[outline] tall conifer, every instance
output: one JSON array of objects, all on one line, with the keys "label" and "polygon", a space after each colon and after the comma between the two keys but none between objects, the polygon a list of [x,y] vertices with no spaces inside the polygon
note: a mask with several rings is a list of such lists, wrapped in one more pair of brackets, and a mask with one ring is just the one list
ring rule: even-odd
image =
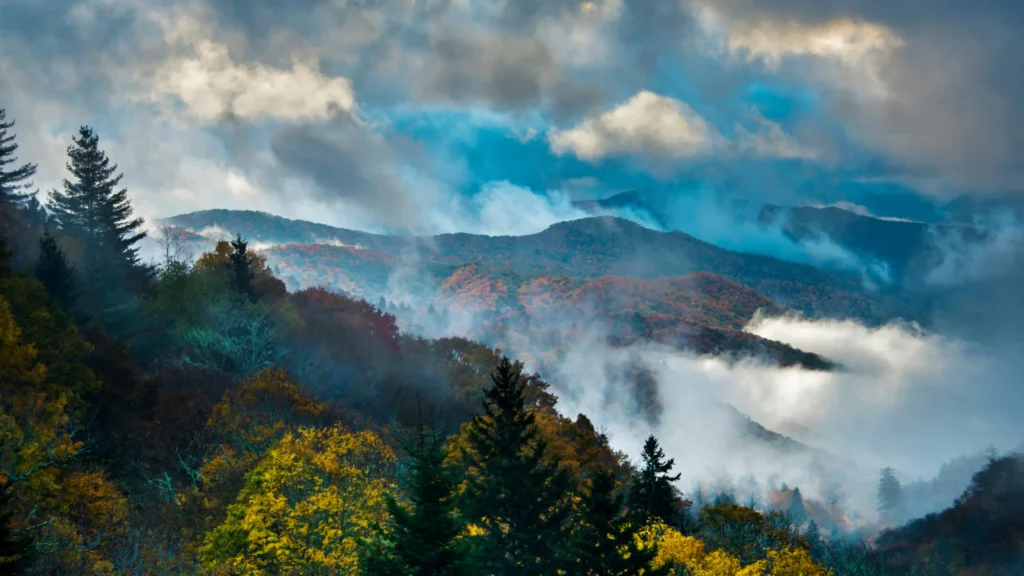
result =
[{"label": "tall conifer", "polygon": [[71,311],[77,297],[74,276],[74,269],[68,262],[64,253],[58,245],[55,239],[46,231],[39,242],[39,256],[34,271],[35,277],[43,283],[52,300],[56,302],[67,312]]},{"label": "tall conifer", "polygon": [[5,109],[0,109],[0,203],[14,204],[18,205],[34,197],[33,193],[25,192],[31,185],[30,178],[36,174],[37,166],[27,162],[17,165],[18,160],[15,155],[18,149],[16,134],[9,132],[15,125],[15,121],[6,119],[6,113]]},{"label": "tall conifer", "polygon": [[642,455],[643,466],[633,480],[630,490],[630,506],[648,518],[656,518],[669,525],[675,525],[679,520],[679,494],[673,483],[680,478],[679,474],[672,476],[668,474],[674,466],[674,459],[665,460],[665,455],[656,438],[652,435],[646,440]]},{"label": "tall conifer", "polygon": [[456,576],[477,574],[472,565],[472,551],[466,536],[466,524],[457,511],[458,480],[446,465],[442,437],[435,431],[420,426],[406,448],[410,460],[407,480],[407,502],[403,504],[388,496],[387,507],[390,517],[382,535],[384,543],[365,552],[363,565],[368,576]]},{"label": "tall conifer", "polygon": [[141,218],[135,217],[125,188],[119,188],[123,176],[99,147],[99,138],[91,128],[82,126],[67,151],[70,161],[67,166],[72,176],[71,180],[65,179],[62,191],[51,191],[48,207],[61,230],[79,240],[83,249],[83,259],[80,271],[84,278],[82,304],[96,327],[110,329],[115,336],[124,337],[128,335],[135,296],[147,287],[152,271],[139,263],[137,244],[146,236]]},{"label": "tall conifer", "polygon": [[579,532],[574,536],[577,543],[577,562],[568,572],[588,576],[661,576],[669,573],[671,566],[666,564],[658,569],[653,568],[652,563],[657,555],[657,549],[653,547],[640,547],[637,534],[644,526],[644,519],[639,512],[626,513],[624,496],[615,494],[616,481],[613,472],[600,469],[593,478],[589,495],[583,500]]},{"label": "tall conifer", "polygon": [[470,426],[468,437],[470,448],[467,454],[471,471],[465,495],[466,508],[471,514],[471,520],[483,529],[481,549],[485,564],[484,572],[495,576],[554,575],[569,558],[563,553],[569,536],[568,526],[570,475],[547,454],[547,445],[536,426],[534,410],[527,405],[524,393],[525,380],[521,379],[519,368],[504,357],[492,378],[493,386],[485,391],[484,415],[475,417]]},{"label": "tall conifer", "polygon": [[233,250],[229,256],[229,264],[232,274],[231,280],[233,289],[240,295],[252,302],[256,302],[258,298],[253,285],[253,273],[249,259],[249,255],[247,247],[247,242],[243,240],[240,234],[237,234],[236,239],[231,242]]}]

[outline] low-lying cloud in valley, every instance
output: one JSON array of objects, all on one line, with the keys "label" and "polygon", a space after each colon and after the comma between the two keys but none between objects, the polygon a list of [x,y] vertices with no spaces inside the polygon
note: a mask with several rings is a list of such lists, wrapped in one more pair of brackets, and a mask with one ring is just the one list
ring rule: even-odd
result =
[{"label": "low-lying cloud in valley", "polygon": [[[610,434],[614,446],[633,456],[639,453],[644,437],[653,432],[678,464],[684,488],[725,478],[734,484],[752,475],[765,491],[770,483],[789,482],[814,498],[825,498],[830,484],[825,480],[839,472],[846,495],[846,506],[864,515],[873,513],[878,469],[892,465],[904,481],[933,478],[942,464],[961,455],[977,453],[991,445],[1002,451],[1016,448],[1024,437],[1024,429],[1014,409],[1024,398],[1021,392],[1007,391],[1005,383],[1013,368],[1010,359],[995,357],[964,342],[924,332],[912,326],[893,324],[873,329],[856,323],[783,317],[754,319],[748,331],[823,355],[843,365],[838,371],[813,371],[798,367],[783,368],[755,358],[733,360],[713,357],[698,357],[657,345],[643,344],[624,349],[608,347],[599,337],[570,344],[566,353],[546,373],[560,398],[559,408],[570,418],[581,412]],[[782,453],[755,439],[735,414],[718,406],[725,402],[770,429],[787,435],[824,454]],[[638,362],[654,373],[661,416],[651,422],[626,395],[633,388],[628,367]],[[817,473],[822,461],[834,470],[828,476]],[[934,502],[935,510],[952,502]]]}]

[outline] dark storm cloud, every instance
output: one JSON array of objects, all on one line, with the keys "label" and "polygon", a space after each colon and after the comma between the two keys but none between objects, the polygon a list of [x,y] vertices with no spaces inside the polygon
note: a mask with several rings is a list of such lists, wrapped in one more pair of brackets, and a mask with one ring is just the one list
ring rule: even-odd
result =
[{"label": "dark storm cloud", "polygon": [[752,24],[768,21],[817,25],[843,18],[880,24],[895,32],[904,43],[884,60],[878,74],[891,95],[875,100],[844,92],[835,94],[832,111],[860,141],[904,164],[905,170],[953,180],[959,184],[995,189],[1024,189],[1024,105],[1024,75],[1019,55],[1024,54],[1024,3],[1014,0],[895,2],[883,0],[724,0],[713,4],[714,10],[724,13],[729,21]]},{"label": "dark storm cloud", "polygon": [[393,159],[391,150],[377,138],[349,119],[335,121],[326,126],[303,125],[284,128],[270,137],[270,149],[281,166],[295,175],[311,179],[325,199],[350,200],[359,205],[365,205],[381,212],[395,210],[398,217],[408,201],[402,185],[387,168]]}]

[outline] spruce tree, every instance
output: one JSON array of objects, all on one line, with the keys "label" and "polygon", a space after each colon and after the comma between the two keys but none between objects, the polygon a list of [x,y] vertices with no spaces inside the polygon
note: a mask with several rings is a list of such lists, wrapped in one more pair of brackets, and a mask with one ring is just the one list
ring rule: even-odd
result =
[{"label": "spruce tree", "polygon": [[674,459],[665,460],[665,455],[656,438],[652,435],[646,440],[642,455],[643,467],[634,478],[630,490],[630,506],[648,519],[656,518],[669,525],[675,525],[678,521],[678,506],[679,494],[673,483],[680,478],[679,474],[672,476],[668,474],[674,466]]},{"label": "spruce tree", "polygon": [[569,536],[568,527],[570,475],[547,454],[547,444],[536,427],[534,410],[526,405],[525,382],[521,377],[519,368],[504,357],[492,377],[493,385],[485,391],[484,414],[473,419],[468,430],[469,449],[464,453],[471,469],[465,493],[465,507],[474,523],[483,529],[481,548],[484,573],[495,576],[552,575],[568,560],[562,553]]},{"label": "spruce tree", "polygon": [[472,565],[472,551],[464,535],[466,524],[457,511],[458,480],[446,465],[442,437],[435,431],[419,427],[413,440],[405,446],[410,460],[407,480],[407,503],[402,505],[389,495],[386,504],[390,518],[383,533],[384,545],[367,551],[363,557],[364,572],[369,576],[455,576],[477,574]]},{"label": "spruce tree", "polygon": [[43,283],[52,300],[60,305],[66,312],[70,312],[77,296],[75,288],[74,269],[68,262],[64,253],[58,245],[55,238],[45,231],[39,242],[39,257],[34,270],[35,277]]},{"label": "spruce tree", "polygon": [[821,543],[821,536],[820,529],[816,522],[812,519],[809,523],[804,535],[813,553],[817,550]]},{"label": "spruce tree", "polygon": [[83,276],[82,305],[96,327],[108,329],[116,336],[126,338],[136,295],[146,288],[151,278],[151,270],[139,263],[137,243],[147,235],[142,229],[143,219],[134,217],[126,189],[119,187],[123,175],[117,173],[117,168],[100,148],[98,136],[88,127],[82,127],[67,150],[70,161],[67,166],[73,180],[64,179],[63,191],[51,191],[48,207],[61,230],[79,240],[83,248],[83,261],[79,271]]},{"label": "spruce tree", "polygon": [[254,303],[258,300],[253,284],[254,275],[249,260],[249,256],[247,248],[247,242],[243,240],[240,234],[237,234],[236,239],[230,243],[233,250],[229,257],[229,264],[232,274],[232,286],[236,293]]},{"label": "spruce tree", "polygon": [[7,121],[5,109],[0,109],[0,203],[19,205],[34,197],[33,193],[25,192],[31,185],[30,179],[36,172],[37,168],[35,164],[26,162],[16,167],[17,159],[15,154],[18,149],[16,134],[8,132],[16,125],[13,120]]},{"label": "spruce tree", "polygon": [[807,519],[806,510],[800,489],[796,487],[793,492],[788,512],[788,516],[791,522],[796,526],[801,526]]},{"label": "spruce tree", "polygon": [[878,486],[878,505],[877,509],[884,521],[895,521],[898,517],[899,510],[902,504],[902,487],[895,475],[894,471],[891,467],[887,467],[881,470],[881,476]]},{"label": "spruce tree", "polygon": [[584,500],[580,520],[581,528],[574,538],[577,544],[577,560],[570,573],[588,576],[633,576],[641,574],[648,576],[668,575],[672,565],[667,564],[657,569],[653,568],[652,563],[657,555],[657,548],[638,546],[637,534],[644,525],[644,520],[639,513],[626,513],[624,496],[615,494],[616,481],[613,472],[600,469],[593,478],[590,492]]},{"label": "spruce tree", "polygon": [[79,237],[95,257],[114,260],[121,264],[138,265],[138,248],[136,244],[146,236],[142,218],[133,217],[133,211],[125,188],[118,188],[124,174],[117,174],[118,166],[112,163],[99,146],[99,138],[90,127],[82,126],[67,151],[70,161],[67,167],[75,181],[64,179],[64,191],[52,191],[48,206],[62,229]]}]

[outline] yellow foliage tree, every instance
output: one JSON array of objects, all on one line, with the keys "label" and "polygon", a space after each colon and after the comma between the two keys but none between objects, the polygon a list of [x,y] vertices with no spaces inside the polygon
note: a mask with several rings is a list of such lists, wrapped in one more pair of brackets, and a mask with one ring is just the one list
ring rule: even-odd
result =
[{"label": "yellow foliage tree", "polygon": [[31,537],[39,557],[36,568],[42,572],[103,574],[112,573],[116,566],[114,560],[128,513],[128,501],[103,474],[69,469],[69,465],[82,450],[83,444],[75,439],[66,395],[55,396],[43,391],[47,368],[36,361],[36,349],[19,341],[21,333],[6,301],[0,296],[0,490],[12,494],[12,528]]},{"label": "yellow foliage tree", "polygon": [[676,567],[677,573],[692,576],[831,576],[831,571],[827,571],[815,562],[806,551],[800,548],[788,548],[781,550],[767,550],[767,557],[744,567],[739,559],[721,550],[716,550],[709,553],[705,550],[705,544],[701,540],[683,535],[673,528],[657,522],[644,528],[638,537],[645,546],[658,545],[658,554],[654,564],[656,568],[671,562]]},{"label": "yellow foliage tree", "polygon": [[328,428],[301,428],[296,432],[288,432],[248,476],[235,504],[229,506],[226,520],[209,534],[201,551],[204,566],[214,574],[234,574],[259,575],[297,573],[308,574],[354,574],[357,570],[357,541],[372,536],[372,526],[386,518],[385,495],[393,490],[392,473],[395,457],[391,449],[370,431],[351,432],[339,427]]},{"label": "yellow foliage tree", "polygon": [[310,425],[327,410],[327,405],[312,398],[282,370],[270,368],[254,375],[237,388],[227,393],[214,408],[207,424],[213,435],[214,450],[200,472],[205,483],[214,484],[247,471],[294,425]]}]

